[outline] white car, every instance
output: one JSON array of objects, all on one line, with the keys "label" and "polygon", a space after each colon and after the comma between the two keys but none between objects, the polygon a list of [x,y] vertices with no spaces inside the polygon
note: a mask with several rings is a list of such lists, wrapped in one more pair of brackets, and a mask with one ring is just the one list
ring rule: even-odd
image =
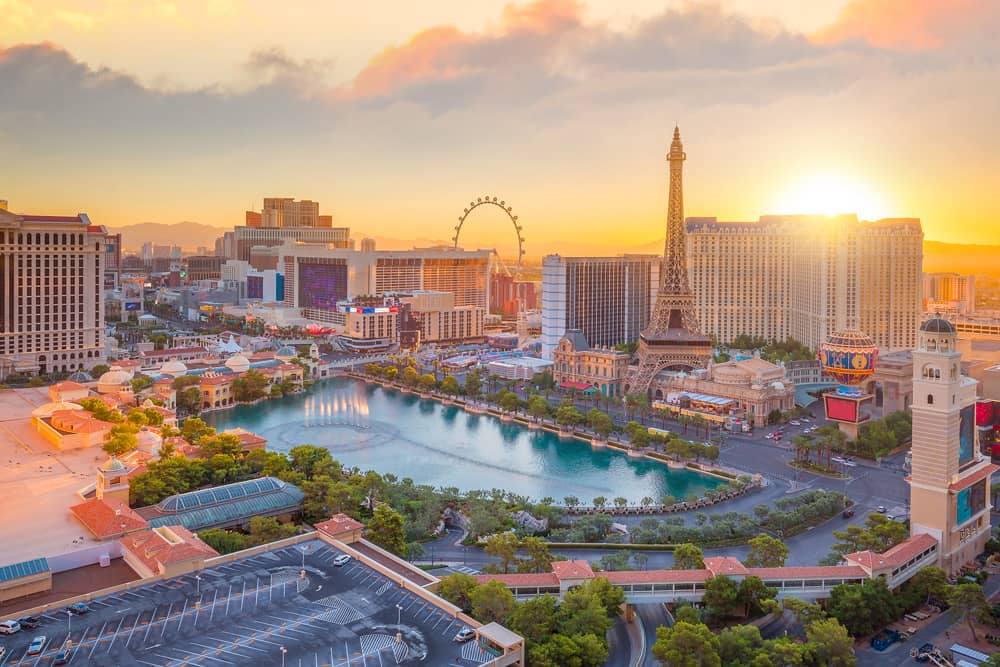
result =
[{"label": "white car", "polygon": [[797,420],[793,420],[789,422],[791,423],[790,424],[794,426],[798,426],[802,423]]},{"label": "white car", "polygon": [[19,631],[21,628],[20,624],[16,621],[12,620],[7,620],[0,623],[0,634],[13,634]]},{"label": "white car", "polygon": [[475,636],[475,633],[470,627],[466,626],[460,629],[453,639],[454,643],[463,643],[470,640]]},{"label": "white car", "polygon": [[341,554],[332,561],[335,567],[341,567],[345,565],[352,560],[352,556],[345,554]]}]

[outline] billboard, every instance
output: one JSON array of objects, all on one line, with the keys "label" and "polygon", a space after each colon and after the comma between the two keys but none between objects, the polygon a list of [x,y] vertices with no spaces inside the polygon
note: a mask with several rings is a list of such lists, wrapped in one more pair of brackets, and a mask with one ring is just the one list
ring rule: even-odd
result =
[{"label": "billboard", "polygon": [[138,311],[142,310],[142,303],[134,301],[124,301],[126,311]]},{"label": "billboard", "polygon": [[962,465],[972,460],[975,455],[975,405],[969,405],[962,408],[960,414],[959,437],[959,465]]},{"label": "billboard", "polygon": [[975,409],[976,415],[975,422],[977,426],[991,426],[995,423],[996,413],[994,401],[990,400],[981,400],[976,403]]},{"label": "billboard", "polygon": [[986,479],[977,482],[971,486],[961,490],[957,493],[956,523],[960,525],[985,508],[986,500]]},{"label": "billboard", "polygon": [[338,301],[346,299],[348,291],[348,275],[346,263],[333,264],[315,261],[299,261],[298,298],[300,307],[336,310]]},{"label": "billboard", "polygon": [[264,276],[260,275],[247,275],[247,299],[264,299]]},{"label": "billboard", "polygon": [[850,422],[855,424],[858,420],[858,401],[838,397],[830,394],[824,395],[827,418],[832,420]]}]

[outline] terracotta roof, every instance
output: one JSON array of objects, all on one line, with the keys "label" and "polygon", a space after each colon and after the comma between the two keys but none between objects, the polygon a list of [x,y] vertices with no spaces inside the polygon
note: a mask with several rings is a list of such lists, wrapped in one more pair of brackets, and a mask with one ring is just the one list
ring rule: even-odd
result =
[{"label": "terracotta roof", "polygon": [[49,420],[50,425],[54,428],[67,433],[94,433],[111,429],[115,424],[94,418],[91,412],[84,410],[60,410],[52,413]]},{"label": "terracotta roof", "polygon": [[117,394],[101,394],[97,396],[91,398],[96,398],[110,408],[117,408],[122,404]]},{"label": "terracotta roof", "polygon": [[167,565],[188,560],[212,558],[220,554],[203,542],[194,534],[182,526],[165,526],[127,536],[121,540],[122,546],[154,573],[159,573]]},{"label": "terracotta roof", "polygon": [[552,587],[558,587],[560,583],[559,579],[553,572],[536,574],[532,573],[493,574],[477,575],[473,576],[480,585],[491,581],[499,581],[509,587],[551,586]]},{"label": "terracotta roof", "polygon": [[991,464],[977,470],[972,474],[948,486],[951,493],[956,493],[977,483],[984,479],[988,479],[996,470],[1000,470],[1000,466]]},{"label": "terracotta roof", "polygon": [[937,540],[927,533],[921,533],[911,537],[881,554],[870,551],[865,551],[850,553],[843,556],[846,561],[855,563],[869,571],[889,567],[895,567],[905,563],[925,550],[937,544]]},{"label": "terracotta roof", "polygon": [[747,574],[747,568],[736,558],[729,556],[715,557],[704,558],[705,567],[715,576],[724,575],[734,575],[738,576]]},{"label": "terracotta roof", "polygon": [[315,524],[315,528],[320,531],[329,534],[337,534],[348,531],[363,528],[363,524],[342,513],[339,513],[328,520]]},{"label": "terracotta roof", "polygon": [[173,348],[140,353],[147,359],[154,358],[169,358],[177,355],[188,354],[208,353],[207,348],[200,346]]},{"label": "terracotta roof", "polygon": [[130,359],[124,359],[116,361],[110,363],[111,366],[117,366],[123,368],[137,368],[141,367],[140,362]]},{"label": "terracotta roof", "polygon": [[[223,431],[223,434],[228,434],[235,435],[239,438],[242,445],[246,447],[258,447],[266,445],[267,439],[252,432],[242,428],[237,427]],[[345,516],[341,514],[340,516]]]},{"label": "terracotta roof", "polygon": [[65,391],[79,391],[81,390],[88,391],[88,388],[83,385],[76,382],[66,380],[52,385],[52,389],[62,392]]},{"label": "terracotta roof", "polygon": [[148,523],[123,501],[109,498],[100,499],[94,498],[77,505],[70,507],[70,510],[79,521],[99,539],[106,539],[142,529],[148,528]]},{"label": "terracotta roof", "polygon": [[227,384],[231,384],[233,380],[233,377],[228,375],[218,375],[211,377],[203,377],[200,382],[201,385],[206,385],[215,386]]},{"label": "terracotta roof", "polygon": [[570,560],[566,561],[553,561],[552,566],[553,572],[560,580],[565,579],[594,578],[595,575],[588,561],[584,560]]},{"label": "terracotta roof", "polygon": [[865,570],[858,566],[850,565],[848,566],[808,566],[765,568],[748,568],[748,575],[758,577],[764,580],[791,579],[846,578],[863,578],[867,576]]},{"label": "terracotta roof", "polygon": [[600,576],[606,577],[610,583],[617,584],[644,583],[695,583],[707,581],[711,577],[711,573],[705,569],[698,570],[655,570],[633,571],[603,572]]}]

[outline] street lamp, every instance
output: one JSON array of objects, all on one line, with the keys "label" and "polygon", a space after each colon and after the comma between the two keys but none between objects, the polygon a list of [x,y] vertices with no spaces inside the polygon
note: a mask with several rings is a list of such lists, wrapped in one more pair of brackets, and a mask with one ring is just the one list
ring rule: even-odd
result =
[{"label": "street lamp", "polygon": [[71,610],[67,609],[67,627],[68,635],[71,634],[71,621],[73,614]]},{"label": "street lamp", "polygon": [[287,651],[286,647],[280,645],[279,649],[281,653],[281,663],[282,667],[286,666],[285,665],[285,655]]},{"label": "street lamp", "polygon": [[202,578],[200,575],[196,575],[197,589],[197,593],[200,597],[200,582]]},{"label": "street lamp", "polygon": [[305,564],[305,560],[306,552],[308,551],[309,547],[308,545],[303,545],[300,550],[301,551],[302,559],[302,567],[304,570]]},{"label": "street lamp", "polygon": [[401,623],[401,612],[403,608],[400,604],[396,604],[397,614],[397,625],[398,627]]}]

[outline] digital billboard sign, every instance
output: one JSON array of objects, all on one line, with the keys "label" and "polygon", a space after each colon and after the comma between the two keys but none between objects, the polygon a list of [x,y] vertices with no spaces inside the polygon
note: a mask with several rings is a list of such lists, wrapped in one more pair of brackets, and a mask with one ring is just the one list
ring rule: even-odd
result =
[{"label": "digital billboard sign", "polygon": [[300,261],[298,281],[299,303],[300,307],[336,310],[338,301],[346,299],[348,291],[348,275],[346,263],[340,264]]},{"label": "digital billboard sign", "polygon": [[969,520],[973,516],[985,507],[986,499],[986,480],[980,480],[980,481],[958,492],[957,496],[956,519],[957,524],[961,524]]},{"label": "digital billboard sign", "polygon": [[970,405],[963,408],[960,413],[959,442],[959,465],[962,465],[972,460],[975,454],[975,405]]},{"label": "digital billboard sign", "polygon": [[827,418],[832,420],[849,422],[853,423],[858,421],[858,402],[856,401],[837,397],[828,394],[824,396],[826,409]]}]

